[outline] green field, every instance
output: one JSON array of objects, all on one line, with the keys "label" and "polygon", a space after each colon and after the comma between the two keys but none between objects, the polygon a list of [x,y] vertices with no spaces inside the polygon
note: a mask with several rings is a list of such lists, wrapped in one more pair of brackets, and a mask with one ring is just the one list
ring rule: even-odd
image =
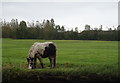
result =
[{"label": "green field", "polygon": [[[22,40],[6,39],[2,39],[2,59],[3,77],[3,81],[18,80],[18,78],[24,80],[24,81],[29,79],[30,78],[35,77],[31,80],[34,81],[34,80],[39,81],[44,81],[48,79],[50,80],[54,79],[61,80],[59,79],[70,81],[86,81],[84,80],[91,81],[97,81],[97,80],[114,82],[117,78],[118,68],[118,42],[116,41],[103,41],[83,40],[28,40],[26,39]],[[49,65],[49,61],[47,58],[43,59],[43,60],[45,67],[44,69],[41,69],[38,61],[37,64],[38,68],[33,70],[28,70],[27,67],[26,57],[29,49],[34,42],[44,42],[46,41],[51,41],[55,43],[57,47],[57,67],[54,69],[50,69]]]}]

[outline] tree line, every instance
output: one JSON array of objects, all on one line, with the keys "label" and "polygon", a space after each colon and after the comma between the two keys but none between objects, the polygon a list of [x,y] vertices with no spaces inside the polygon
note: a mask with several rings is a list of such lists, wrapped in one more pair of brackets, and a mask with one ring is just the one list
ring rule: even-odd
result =
[{"label": "tree line", "polygon": [[0,25],[2,25],[2,37],[5,38],[22,39],[37,39],[54,40],[106,40],[115,41],[119,40],[118,34],[120,31],[120,24],[117,28],[117,29],[112,30],[112,28],[110,28],[106,31],[103,31],[102,28],[102,24],[101,26],[98,30],[98,28],[93,29],[89,26],[91,25],[85,25],[85,29],[81,32],[78,31],[78,27],[75,28],[75,30],[71,29],[72,30],[66,30],[64,26],[56,25],[55,24],[54,19],[47,20],[43,20],[41,23],[38,21],[35,22],[37,23],[32,22],[32,23],[27,22],[27,23],[24,21],[20,21],[20,22],[19,24],[17,19],[12,19],[11,22],[6,22],[5,20],[0,22]]}]

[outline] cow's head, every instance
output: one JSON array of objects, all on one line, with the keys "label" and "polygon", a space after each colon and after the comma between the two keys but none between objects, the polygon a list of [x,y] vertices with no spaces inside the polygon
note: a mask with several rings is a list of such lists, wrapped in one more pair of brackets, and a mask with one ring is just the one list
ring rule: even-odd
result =
[{"label": "cow's head", "polygon": [[27,58],[28,65],[28,69],[34,69],[35,67],[36,61],[35,63],[35,58],[27,57],[26,60]]}]

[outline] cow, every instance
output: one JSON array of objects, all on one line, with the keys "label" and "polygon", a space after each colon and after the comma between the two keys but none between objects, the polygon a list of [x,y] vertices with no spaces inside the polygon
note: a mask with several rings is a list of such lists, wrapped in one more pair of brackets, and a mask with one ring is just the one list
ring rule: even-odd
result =
[{"label": "cow", "polygon": [[56,66],[56,47],[54,43],[52,42],[46,42],[42,43],[38,42],[35,42],[31,47],[28,54],[27,59],[28,65],[28,69],[32,69],[36,68],[36,60],[38,59],[40,62],[42,68],[44,68],[43,61],[42,63],[42,58],[47,58],[48,57],[50,61],[50,67],[53,68]]}]

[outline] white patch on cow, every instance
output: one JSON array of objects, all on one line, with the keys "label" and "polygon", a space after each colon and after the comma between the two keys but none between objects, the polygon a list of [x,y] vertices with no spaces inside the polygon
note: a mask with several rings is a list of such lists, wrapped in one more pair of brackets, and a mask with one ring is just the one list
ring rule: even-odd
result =
[{"label": "white patch on cow", "polygon": [[29,63],[28,69],[32,69],[32,68]]}]

